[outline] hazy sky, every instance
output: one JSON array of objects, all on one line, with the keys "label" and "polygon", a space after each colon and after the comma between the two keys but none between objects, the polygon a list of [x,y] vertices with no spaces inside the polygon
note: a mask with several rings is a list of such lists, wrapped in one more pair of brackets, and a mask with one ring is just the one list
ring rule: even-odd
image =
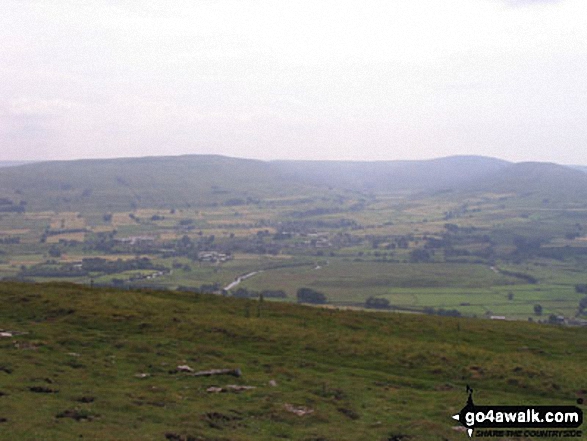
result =
[{"label": "hazy sky", "polygon": [[0,160],[135,156],[210,153],[265,159],[418,159],[460,154],[482,154],[516,161],[533,160],[587,164],[587,0],[399,0],[371,1],[151,0],[0,0]]}]

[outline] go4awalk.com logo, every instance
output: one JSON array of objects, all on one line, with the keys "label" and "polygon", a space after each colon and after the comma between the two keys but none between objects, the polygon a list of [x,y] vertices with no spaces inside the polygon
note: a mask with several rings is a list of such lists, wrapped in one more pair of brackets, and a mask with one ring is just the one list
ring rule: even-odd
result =
[{"label": "go4awalk.com logo", "polygon": [[473,403],[473,390],[467,385],[468,398],[467,403],[459,413],[451,417],[460,422],[466,429],[469,436],[484,437],[560,437],[564,438],[575,437],[582,437],[582,431],[578,430],[583,422],[583,414],[581,409],[575,406],[478,406]]}]

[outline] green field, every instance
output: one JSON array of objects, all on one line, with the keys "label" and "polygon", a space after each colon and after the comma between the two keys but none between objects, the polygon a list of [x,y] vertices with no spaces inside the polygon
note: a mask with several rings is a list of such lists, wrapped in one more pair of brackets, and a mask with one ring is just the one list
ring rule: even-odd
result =
[{"label": "green field", "polygon": [[[472,199],[466,215],[452,199],[411,199],[396,195],[392,198],[380,197],[342,215],[316,214],[297,220],[291,212],[319,210],[314,200],[299,202],[283,199],[283,204],[271,208],[255,205],[234,208],[217,206],[195,210],[174,210],[147,209],[112,213],[109,219],[73,212],[5,213],[0,218],[0,272],[2,276],[38,281],[61,280],[61,275],[43,275],[43,271],[81,263],[85,257],[128,261],[140,256],[169,271],[151,279],[156,270],[141,269],[71,274],[64,278],[75,283],[106,285],[117,279],[127,286],[148,286],[171,289],[207,286],[226,287],[240,275],[259,272],[232,289],[244,288],[254,293],[266,290],[284,290],[289,301],[295,301],[299,287],[309,287],[324,293],[331,305],[360,306],[370,297],[386,298],[394,309],[420,311],[429,308],[457,310],[464,315],[482,317],[496,315],[514,319],[544,320],[551,315],[575,318],[581,297],[573,287],[585,283],[587,240],[565,238],[569,231],[582,231],[577,215],[584,212],[557,210],[526,216],[526,208],[505,207],[489,198]],[[527,242],[542,237],[541,247],[525,254],[517,253],[516,242],[522,236]],[[198,258],[199,252],[229,252],[231,259],[220,262],[209,262]],[[426,261],[412,261],[415,250],[427,253]],[[195,251],[180,250],[181,240],[188,240]],[[277,241],[277,235],[290,228],[297,232]],[[533,314],[536,303],[543,307],[542,317]],[[359,200],[349,199],[344,205],[351,206]],[[447,213],[458,213],[447,221]],[[108,248],[100,248],[106,237]],[[534,279],[529,285],[526,275]]]}]

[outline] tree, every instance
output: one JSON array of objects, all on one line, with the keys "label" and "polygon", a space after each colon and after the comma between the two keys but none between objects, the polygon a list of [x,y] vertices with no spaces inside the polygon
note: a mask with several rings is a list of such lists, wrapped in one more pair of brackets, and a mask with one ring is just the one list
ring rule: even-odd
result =
[{"label": "tree", "polygon": [[233,293],[232,294],[233,297],[240,298],[249,298],[253,296],[251,294],[246,288],[240,287]]},{"label": "tree", "polygon": [[116,287],[120,287],[124,285],[124,280],[120,278],[112,278],[111,281],[112,285]]},{"label": "tree", "polygon": [[540,239],[524,237],[522,236],[518,236],[514,238],[513,243],[516,248],[516,253],[521,254],[528,255],[536,253],[541,247],[541,241]]},{"label": "tree", "polygon": [[322,293],[309,288],[302,287],[297,290],[297,299],[298,303],[325,304],[327,301],[326,296]]},{"label": "tree", "polygon": [[281,290],[265,290],[260,293],[266,298],[287,298],[287,295],[285,291]]},{"label": "tree", "polygon": [[534,311],[535,315],[540,316],[542,315],[543,309],[541,305],[540,304],[536,304],[535,306],[534,304]]},{"label": "tree", "polygon": [[188,248],[192,247],[193,243],[189,236],[185,235],[178,241],[178,245],[182,248]]},{"label": "tree", "polygon": [[56,258],[61,257],[61,251],[58,247],[54,246],[53,246],[49,249],[48,253],[50,256]]},{"label": "tree", "polygon": [[414,250],[410,252],[410,261],[413,263],[424,262],[428,262],[431,260],[431,256],[429,252],[427,250],[421,249],[414,249]]},{"label": "tree", "polygon": [[563,320],[559,319],[557,315],[553,314],[550,314],[548,319],[548,323],[551,324],[559,324],[563,323]]},{"label": "tree", "polygon": [[376,309],[388,309],[390,306],[390,301],[384,298],[369,297],[366,301],[365,303],[365,307],[367,308]]},{"label": "tree", "polygon": [[583,298],[582,298],[580,302],[579,303],[579,314],[583,314],[587,308],[587,296]]}]

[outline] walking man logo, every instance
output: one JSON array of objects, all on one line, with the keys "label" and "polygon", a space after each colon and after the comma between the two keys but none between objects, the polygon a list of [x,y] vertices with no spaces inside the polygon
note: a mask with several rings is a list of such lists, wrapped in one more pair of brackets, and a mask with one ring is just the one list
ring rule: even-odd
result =
[{"label": "walking man logo", "polygon": [[[573,429],[579,429],[583,422],[583,412],[578,406],[542,405],[484,405],[478,406],[473,403],[473,390],[468,384],[466,388],[468,396],[466,405],[456,414],[451,417],[460,422],[465,428],[470,439],[477,428],[481,430],[479,436],[492,436],[501,437],[505,436],[518,437],[582,437],[582,431]],[[576,404],[582,404],[583,400],[579,399]]]},{"label": "walking man logo", "polygon": [[[452,418],[462,423],[461,419],[461,415],[465,415],[469,412],[474,412],[475,407],[473,401],[472,395],[474,390],[467,384],[466,389],[468,396],[467,402],[465,406],[461,409],[460,413],[453,415]],[[467,433],[471,439],[474,429],[472,428],[467,428]]]}]

